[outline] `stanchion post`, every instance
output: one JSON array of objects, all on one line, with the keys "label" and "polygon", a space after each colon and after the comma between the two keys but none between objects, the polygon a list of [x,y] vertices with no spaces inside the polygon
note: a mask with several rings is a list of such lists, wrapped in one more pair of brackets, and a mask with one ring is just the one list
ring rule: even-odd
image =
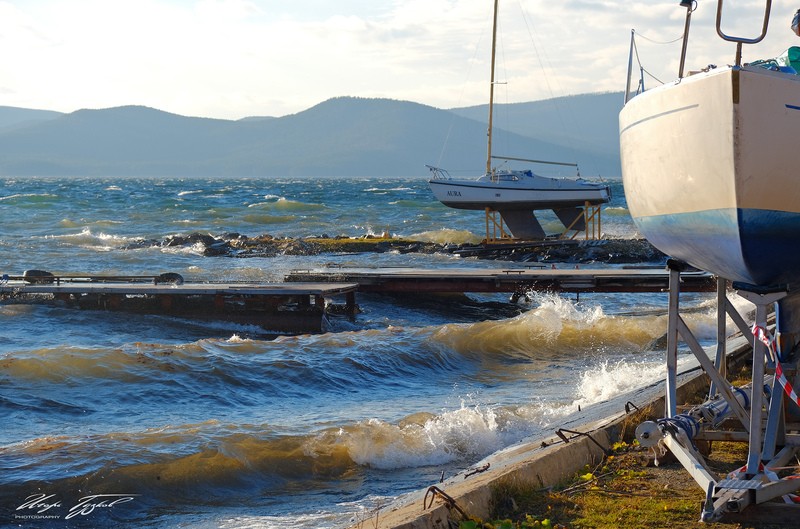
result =
[{"label": "stanchion post", "polygon": [[667,264],[669,271],[668,329],[667,335],[666,366],[667,373],[665,403],[665,417],[670,418],[677,414],[677,353],[679,304],[681,263],[670,259]]}]

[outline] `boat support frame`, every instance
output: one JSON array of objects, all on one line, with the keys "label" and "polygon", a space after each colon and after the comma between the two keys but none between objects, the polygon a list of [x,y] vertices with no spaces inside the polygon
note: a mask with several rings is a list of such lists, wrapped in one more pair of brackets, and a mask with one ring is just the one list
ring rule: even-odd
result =
[{"label": "boat support frame", "polygon": [[[591,203],[587,201],[580,209],[579,213],[557,238],[561,240],[573,240],[579,239],[582,232],[584,240],[598,240],[602,238],[602,226],[601,205]],[[514,236],[507,230],[501,212],[490,207],[484,208],[485,216],[485,225],[486,235],[483,242],[487,244],[504,243],[515,240]],[[535,215],[535,210],[531,210],[531,216]]]},{"label": "boat support frame", "polygon": [[[788,508],[794,518],[800,513],[794,493],[800,490],[800,480],[793,476],[778,477],[792,460],[797,466],[800,452],[800,427],[787,423],[787,408],[791,403],[776,374],[776,365],[780,365],[790,382],[797,385],[797,359],[777,360],[771,354],[767,344],[756,336],[756,329],[767,329],[768,319],[777,302],[795,293],[783,287],[764,288],[734,283],[733,287],[739,295],[755,305],[755,325],[750,327],[727,296],[727,280],[718,277],[717,292],[717,338],[715,359],[711,360],[680,314],[680,274],[689,267],[671,259],[668,265],[670,276],[669,289],[667,347],[666,351],[665,418],[640,424],[636,432],[637,438],[644,447],[668,449],[707,494],[700,521],[708,522],[717,520],[730,513],[739,513],[748,506],[767,504]],[[677,399],[678,375],[678,340],[687,344],[711,382],[708,400],[688,412],[679,414]],[[751,339],[753,353],[751,383],[746,390],[734,388],[727,380],[726,365],[727,316],[731,319],[740,332]],[[696,441],[735,441],[748,443],[747,461],[740,470],[720,480],[709,468],[696,444]],[[716,430],[723,421],[728,428]],[[773,502],[782,497],[785,504]]]}]

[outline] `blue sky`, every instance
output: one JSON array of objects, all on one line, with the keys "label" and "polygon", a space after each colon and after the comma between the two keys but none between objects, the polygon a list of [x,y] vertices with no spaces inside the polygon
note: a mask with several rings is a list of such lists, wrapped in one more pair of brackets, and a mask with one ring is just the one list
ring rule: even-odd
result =
[{"label": "blue sky", "polygon": [[[103,108],[131,104],[144,105],[184,115],[232,119],[257,115],[281,116],[303,110],[334,96],[383,97],[408,100],[443,108],[486,103],[488,88],[491,0],[45,0],[0,1],[0,105],[70,112],[82,108]],[[618,91],[624,89],[631,28],[637,30],[640,56],[646,68],[664,82],[675,77],[681,44],[672,42],[681,35],[685,13],[676,0],[562,0],[501,0],[497,98],[501,102],[522,102],[580,93]],[[716,0],[700,0],[692,25],[686,69],[733,62],[734,46],[719,39],[713,28]],[[800,2],[775,0],[769,35],[762,44],[745,48],[745,60],[774,56],[799,41],[787,27]],[[753,36],[760,31],[763,0],[726,0],[725,32]]]}]

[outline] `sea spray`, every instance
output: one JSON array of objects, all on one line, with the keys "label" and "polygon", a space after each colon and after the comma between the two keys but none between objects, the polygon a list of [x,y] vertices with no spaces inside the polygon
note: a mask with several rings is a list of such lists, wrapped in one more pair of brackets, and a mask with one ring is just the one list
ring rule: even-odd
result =
[{"label": "sea spray", "polygon": [[430,231],[411,234],[407,237],[412,240],[442,244],[477,244],[481,242],[481,237],[469,231],[464,230],[440,229],[441,230]]},{"label": "sea spray", "polygon": [[353,460],[360,465],[383,469],[395,469],[421,467],[457,462],[465,465],[529,434],[530,426],[513,414],[511,410],[478,404],[469,405],[465,401],[461,407],[419,420],[405,420],[397,425],[374,419],[362,422],[351,428],[341,430],[342,442],[346,445]]},{"label": "sea spray", "polygon": [[[67,234],[45,236],[45,239],[53,239],[64,245],[73,245],[84,248],[93,249],[100,251],[108,251],[120,248],[126,245],[144,240],[138,237],[133,238],[111,234],[104,232],[94,232],[90,227],[83,227],[80,232]],[[101,221],[108,226],[115,223],[111,221]]]},{"label": "sea spray", "polygon": [[663,361],[633,361],[629,359],[621,359],[612,362],[604,361],[584,371],[581,375],[575,392],[576,398],[570,405],[574,408],[578,406],[583,407],[605,401],[635,389],[638,389],[659,381],[664,378],[664,368]]}]

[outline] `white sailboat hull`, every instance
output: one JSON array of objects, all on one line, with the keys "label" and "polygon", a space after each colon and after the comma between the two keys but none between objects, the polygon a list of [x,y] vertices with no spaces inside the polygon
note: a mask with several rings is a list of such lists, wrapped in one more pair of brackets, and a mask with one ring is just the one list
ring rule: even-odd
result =
[{"label": "white sailboat hull", "polygon": [[642,234],[664,253],[725,278],[755,285],[771,285],[796,282],[800,277],[800,177],[797,152],[800,145],[800,77],[757,67],[727,67],[700,74],[645,92],[629,101],[620,113],[620,140],[623,181],[630,213]]},{"label": "white sailboat hull", "polygon": [[531,181],[492,182],[482,179],[471,180],[451,179],[430,179],[429,184],[435,197],[445,205],[453,208],[473,210],[483,210],[487,207],[498,211],[509,210],[527,210],[556,209],[570,207],[583,207],[587,201],[593,205],[605,203],[610,199],[608,187],[579,180],[557,179],[535,176],[527,179]]}]

